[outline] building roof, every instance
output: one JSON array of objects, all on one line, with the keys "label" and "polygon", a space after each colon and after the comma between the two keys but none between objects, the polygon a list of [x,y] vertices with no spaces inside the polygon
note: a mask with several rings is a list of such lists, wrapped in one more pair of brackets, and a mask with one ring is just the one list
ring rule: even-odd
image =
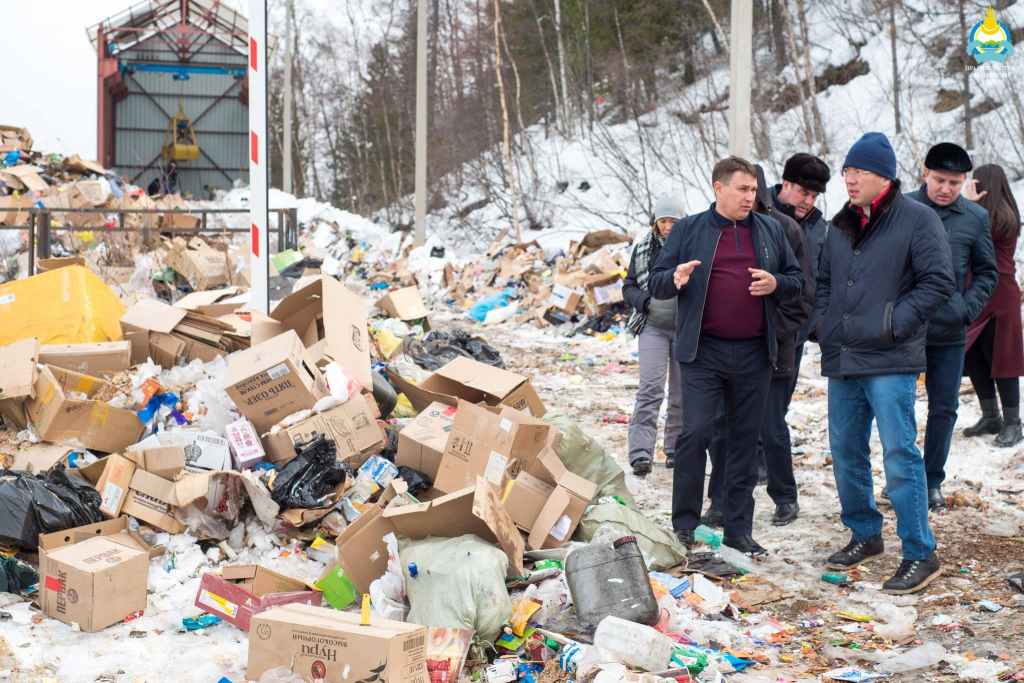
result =
[{"label": "building roof", "polygon": [[153,36],[160,36],[177,54],[181,62],[187,62],[195,54],[203,50],[211,41],[216,40],[242,55],[248,55],[248,25],[247,18],[228,6],[223,0],[143,0],[87,29],[87,33],[94,49],[98,49],[101,26],[111,52],[114,56]]}]

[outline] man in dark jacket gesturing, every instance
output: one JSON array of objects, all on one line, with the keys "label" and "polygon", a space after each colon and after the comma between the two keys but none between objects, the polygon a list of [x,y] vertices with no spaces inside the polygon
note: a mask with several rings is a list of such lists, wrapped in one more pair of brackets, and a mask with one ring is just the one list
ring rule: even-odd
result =
[{"label": "man in dark jacket gesturing", "polygon": [[752,539],[753,491],[757,481],[756,443],[777,353],[776,303],[799,296],[803,282],[802,272],[777,220],[752,213],[757,189],[756,169],[745,159],[730,157],[717,163],[711,176],[717,201],[706,211],[682,219],[673,228],[649,277],[649,291],[654,298],[676,297],[677,309],[675,359],[679,361],[683,387],[683,429],[676,446],[673,491],[673,526],[680,541],[689,548],[700,517],[707,449],[712,435],[715,412],[720,398],[725,395],[729,441],[725,467],[724,516],[725,544],[754,557],[767,552]]},{"label": "man in dark jacket gesturing", "polygon": [[822,374],[829,378],[829,432],[835,478],[842,508],[842,521],[852,532],[851,542],[827,559],[829,567],[847,569],[883,555],[882,516],[875,507],[870,454],[870,426],[873,417],[877,423],[890,499],[898,520],[897,531],[903,543],[903,561],[893,577],[883,584],[884,593],[917,592],[942,573],[929,523],[924,463],[916,446],[915,393],[917,375],[925,369],[925,325],[953,293],[955,284],[949,242],[936,212],[901,195],[894,151],[883,133],[867,133],[851,147],[842,170],[850,201],[835,216],[819,262],[812,330],[822,350]]},{"label": "man in dark jacket gesturing", "polygon": [[[957,417],[959,392],[963,373],[967,326],[979,315],[994,291],[999,276],[987,211],[960,194],[973,163],[966,150],[952,143],[945,142],[934,145],[925,157],[925,184],[917,191],[906,195],[936,211],[944,226],[951,246],[956,288],[952,296],[928,323],[926,345],[928,410],[924,447],[924,457],[928,491],[928,506],[932,511],[947,507],[940,489],[945,477],[944,470]],[[967,287],[968,272],[972,281]],[[883,500],[889,492],[883,491]]]}]

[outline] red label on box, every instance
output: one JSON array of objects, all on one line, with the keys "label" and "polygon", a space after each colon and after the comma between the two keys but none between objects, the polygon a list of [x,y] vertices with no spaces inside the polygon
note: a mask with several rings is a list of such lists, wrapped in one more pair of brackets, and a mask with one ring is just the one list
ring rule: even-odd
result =
[{"label": "red label on box", "polygon": [[63,587],[63,582],[55,577],[47,576],[44,583],[45,589],[50,590],[57,592],[61,592]]}]

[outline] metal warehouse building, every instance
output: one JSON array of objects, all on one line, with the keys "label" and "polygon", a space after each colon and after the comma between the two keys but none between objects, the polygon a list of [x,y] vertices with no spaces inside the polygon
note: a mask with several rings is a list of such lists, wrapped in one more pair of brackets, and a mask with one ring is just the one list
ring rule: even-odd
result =
[{"label": "metal warehouse building", "polygon": [[123,175],[143,188],[164,175],[168,161],[162,154],[169,126],[181,110],[191,120],[198,149],[197,159],[178,161],[178,191],[189,191],[197,198],[207,198],[207,188],[229,189],[237,178],[247,183],[248,157],[247,19],[218,0],[145,0],[87,29],[98,58],[98,163]]}]

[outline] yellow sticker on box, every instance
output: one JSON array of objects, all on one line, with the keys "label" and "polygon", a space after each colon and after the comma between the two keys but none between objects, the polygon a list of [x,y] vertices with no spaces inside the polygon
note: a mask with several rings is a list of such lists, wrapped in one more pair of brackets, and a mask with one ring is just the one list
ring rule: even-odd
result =
[{"label": "yellow sticker on box", "polygon": [[215,595],[204,589],[201,593],[199,600],[200,603],[217,611],[232,617],[236,616],[238,609],[238,605],[229,601],[222,597]]}]

